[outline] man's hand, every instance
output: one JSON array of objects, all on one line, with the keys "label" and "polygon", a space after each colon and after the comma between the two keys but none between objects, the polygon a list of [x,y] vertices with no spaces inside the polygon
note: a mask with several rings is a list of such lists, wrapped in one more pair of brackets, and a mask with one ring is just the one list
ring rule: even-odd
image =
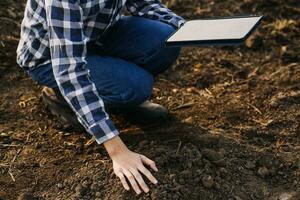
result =
[{"label": "man's hand", "polygon": [[130,188],[126,180],[126,177],[137,194],[141,193],[140,186],[145,193],[149,192],[149,189],[142,177],[141,173],[145,175],[153,184],[157,184],[158,181],[156,179],[151,173],[144,165],[150,166],[154,171],[158,171],[154,161],[151,160],[145,156],[134,152],[130,151],[118,136],[104,143],[104,145],[110,156],[113,162],[114,173],[118,176],[122,184],[126,190],[129,190]]}]

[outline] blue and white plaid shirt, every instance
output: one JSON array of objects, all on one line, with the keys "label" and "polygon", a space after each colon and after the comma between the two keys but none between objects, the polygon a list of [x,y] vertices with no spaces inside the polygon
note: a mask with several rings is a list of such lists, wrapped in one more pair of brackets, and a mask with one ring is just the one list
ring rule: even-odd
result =
[{"label": "blue and white plaid shirt", "polygon": [[90,134],[94,135],[99,144],[104,142],[119,134],[105,110],[103,102],[99,95],[95,86],[90,77],[86,61],[87,43],[92,41],[101,46],[101,37],[107,29],[120,19],[123,6],[126,6],[129,12],[133,15],[161,21],[172,25],[179,28],[184,22],[182,18],[172,12],[157,0],[52,0],[28,0],[23,21],[22,22],[21,37],[17,51],[17,61],[20,66],[26,70],[50,63],[52,64],[54,76],[62,94],[77,116],[80,122]]}]

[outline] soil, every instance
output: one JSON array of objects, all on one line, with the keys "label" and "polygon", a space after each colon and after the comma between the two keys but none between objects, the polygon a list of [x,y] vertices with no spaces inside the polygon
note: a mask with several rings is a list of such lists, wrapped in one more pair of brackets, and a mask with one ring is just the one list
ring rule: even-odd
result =
[{"label": "soil", "polygon": [[160,170],[155,175],[160,183],[156,186],[151,185],[150,193],[137,196],[132,191],[128,192],[124,190],[112,170],[112,164],[105,150],[81,132],[69,130],[59,123],[47,110],[41,100],[41,87],[31,80],[15,63],[15,52],[19,37],[20,23],[26,1],[1,0],[0,5],[0,141],[0,199],[17,199],[21,200],[44,199],[229,199],[237,200],[262,199],[300,200],[300,53],[300,6],[297,0],[272,0],[268,1],[252,0],[233,1],[209,0],[202,1],[184,0],[168,0],[165,4],[187,19],[193,19],[214,16],[228,16],[252,13],[263,13],[265,17],[260,27],[244,45],[232,47],[192,48],[184,48],[176,64],[165,73],[158,77],[153,91],[152,100],[166,106],[170,111],[170,116],[167,121],[157,124],[133,121],[116,114],[112,114],[113,121],[122,133],[122,137],[131,150],[139,152],[155,160]]}]

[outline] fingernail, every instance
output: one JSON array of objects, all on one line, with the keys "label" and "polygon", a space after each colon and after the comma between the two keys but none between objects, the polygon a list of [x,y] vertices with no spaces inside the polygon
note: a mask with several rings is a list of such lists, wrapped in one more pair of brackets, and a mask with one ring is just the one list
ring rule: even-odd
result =
[{"label": "fingernail", "polygon": [[159,182],[156,180],[154,180],[153,183],[156,184]]},{"label": "fingernail", "polygon": [[138,189],[137,194],[140,194],[142,192],[139,190]]},{"label": "fingernail", "polygon": [[145,192],[148,193],[149,192],[149,188],[145,188]]}]

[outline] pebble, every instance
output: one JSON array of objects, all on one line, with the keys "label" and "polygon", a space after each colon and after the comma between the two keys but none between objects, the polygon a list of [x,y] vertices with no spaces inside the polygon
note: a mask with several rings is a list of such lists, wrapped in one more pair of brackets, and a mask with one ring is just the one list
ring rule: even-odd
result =
[{"label": "pebble", "polygon": [[191,117],[189,117],[187,118],[182,121],[183,123],[187,123],[192,124],[193,122],[193,118]]},{"label": "pebble", "polygon": [[176,94],[178,91],[179,90],[175,88],[171,90],[173,91],[172,92]]},{"label": "pebble", "polygon": [[214,187],[215,189],[220,190],[221,188],[220,184],[216,182],[215,184],[214,182]]},{"label": "pebble", "polygon": [[205,134],[198,136],[197,141],[197,143],[198,143],[200,147],[212,147],[213,145],[217,145],[219,142],[220,137],[218,136],[213,135],[209,134]]},{"label": "pebble", "polygon": [[76,194],[80,196],[81,195],[82,195],[86,192],[86,188],[82,187],[82,185],[80,184],[78,184],[75,189]]},{"label": "pebble", "polygon": [[254,169],[255,167],[255,163],[251,161],[247,161],[245,165],[245,168],[248,169]]},{"label": "pebble", "polygon": [[88,180],[86,180],[82,182],[82,187],[85,187],[86,188],[90,186],[91,182]]},{"label": "pebble", "polygon": [[209,189],[213,187],[214,183],[214,181],[212,177],[212,176],[209,175],[202,178],[202,183],[204,187],[209,188]]},{"label": "pebble", "polygon": [[271,175],[270,169],[269,171],[268,168],[264,167],[261,167],[259,168],[257,173],[263,178],[267,177],[267,176]]},{"label": "pebble", "polygon": [[182,178],[181,177],[178,181],[179,183],[183,185],[184,183],[185,185],[185,180]]},{"label": "pebble", "polygon": [[257,159],[256,164],[259,169],[258,174],[264,177],[266,176],[273,175],[277,174],[280,164],[279,160],[275,158],[272,154],[267,154],[258,158],[258,161]]},{"label": "pebble", "polygon": [[298,196],[300,195],[295,192],[285,192],[280,194],[278,194],[278,193],[274,195],[269,199],[272,200],[293,200],[300,199],[297,197],[300,197]]},{"label": "pebble", "polygon": [[189,93],[192,93],[193,92],[193,88],[188,88],[185,90]]},{"label": "pebble", "polygon": [[219,170],[220,174],[221,177],[227,179],[228,175],[229,177],[229,172],[224,168],[222,166]]},{"label": "pebble", "polygon": [[201,151],[202,155],[210,161],[214,162],[222,160],[224,157],[224,153],[219,152],[209,149],[205,149]]},{"label": "pebble", "polygon": [[101,197],[101,193],[100,192],[96,192],[95,195],[96,198],[100,198]]},{"label": "pebble", "polygon": [[57,186],[60,190],[61,189],[63,188],[63,184],[59,183],[58,182]]},{"label": "pebble", "polygon": [[3,138],[5,138],[11,136],[7,133],[3,132],[1,134],[0,132],[0,137]]},{"label": "pebble", "polygon": [[158,191],[154,189],[151,193],[150,196],[152,200],[160,199],[158,198],[159,196],[159,192]]}]

